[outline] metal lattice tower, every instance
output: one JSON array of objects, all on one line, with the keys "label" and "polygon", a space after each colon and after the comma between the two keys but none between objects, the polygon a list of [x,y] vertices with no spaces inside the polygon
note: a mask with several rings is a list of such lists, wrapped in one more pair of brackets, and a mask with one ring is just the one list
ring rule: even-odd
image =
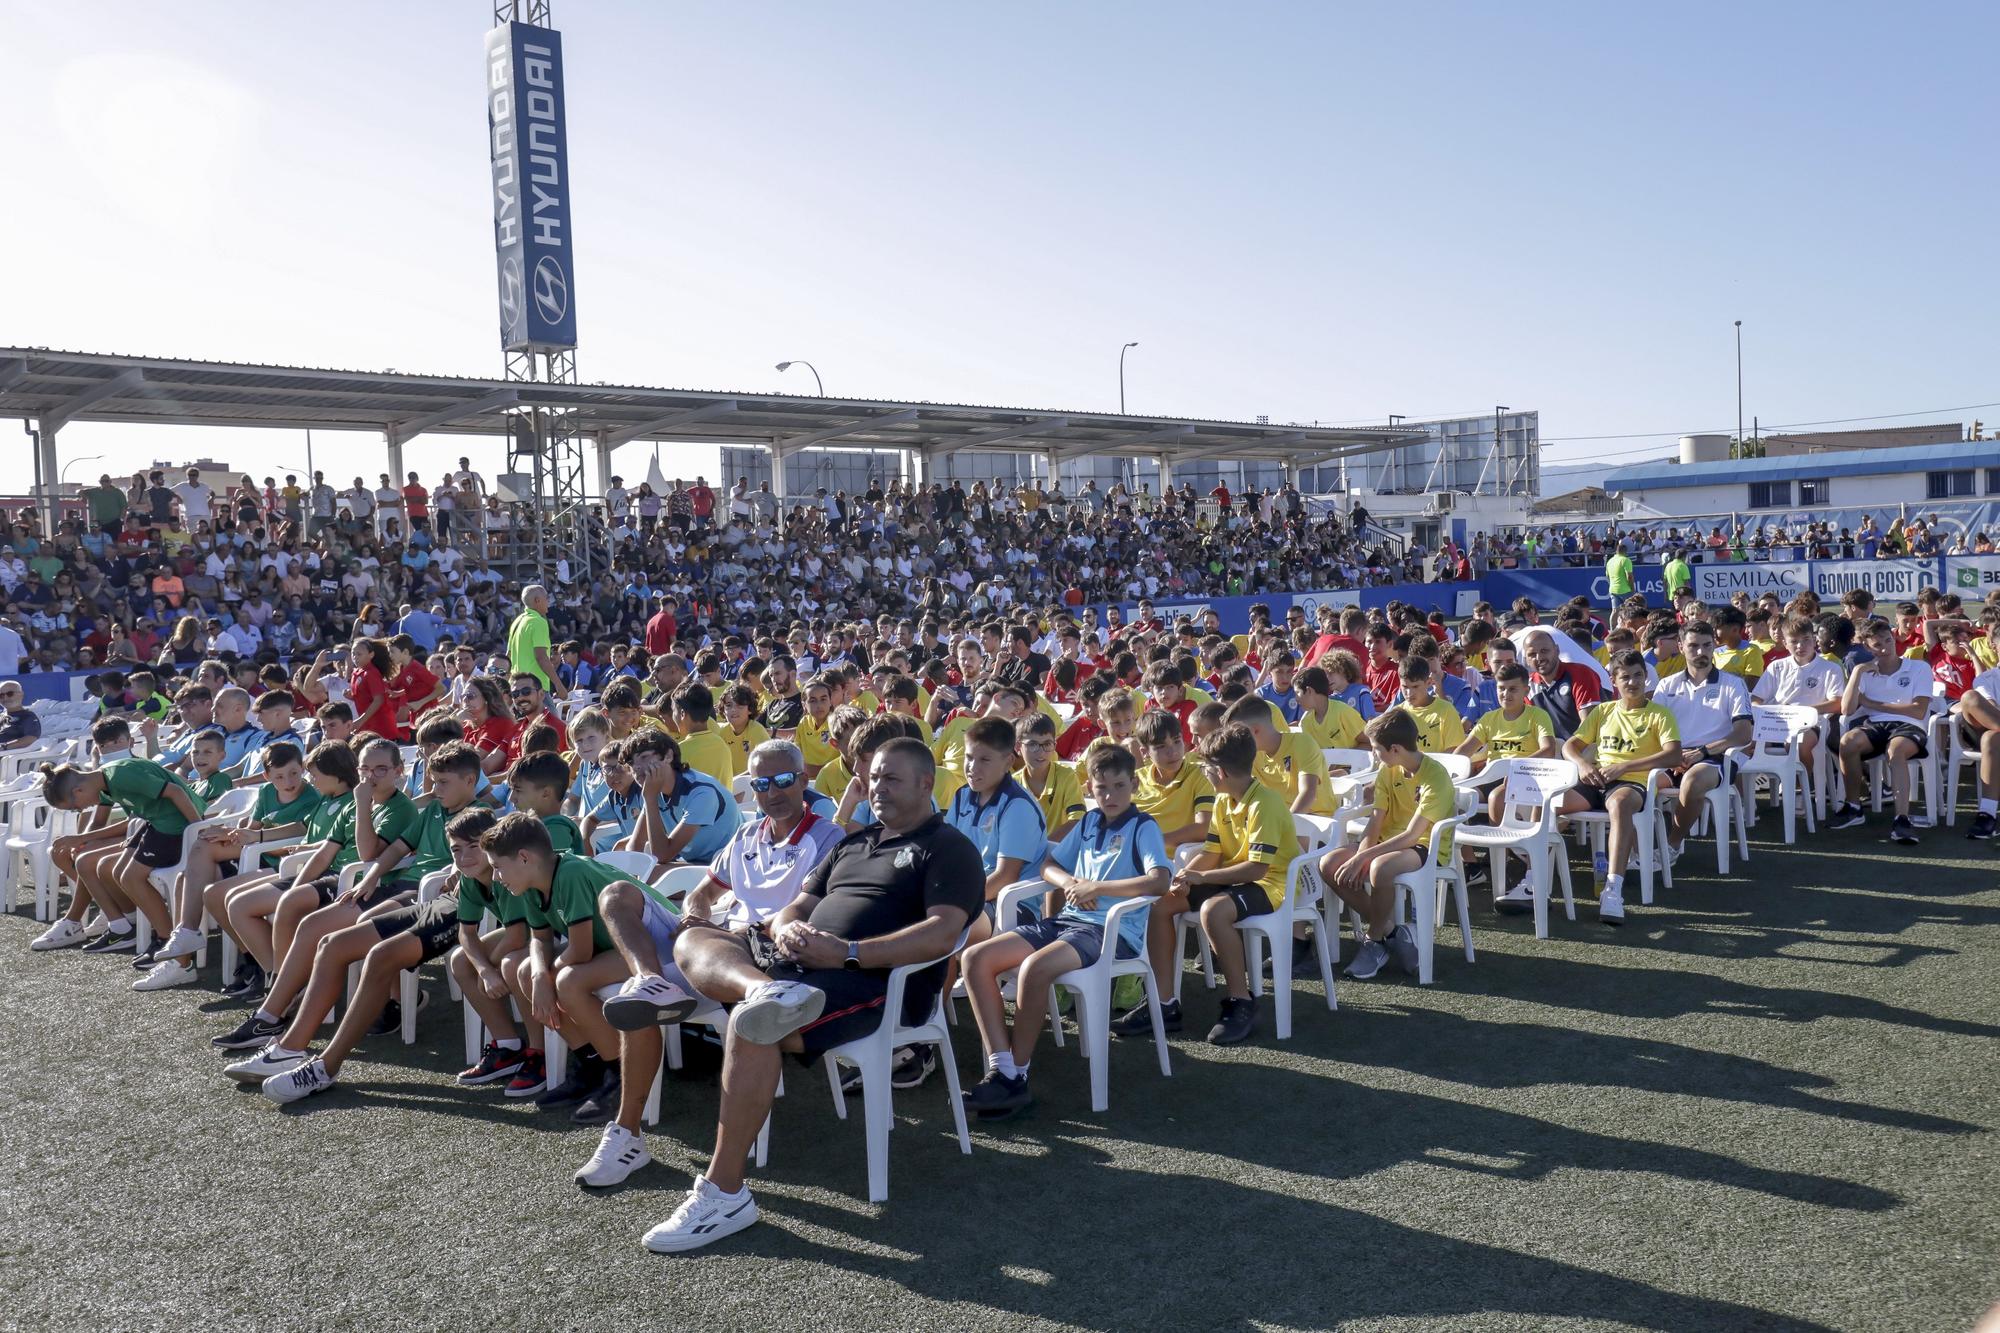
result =
[{"label": "metal lattice tower", "polygon": [[[529,459],[533,490],[530,520],[533,529],[536,573],[539,580],[552,588],[559,582],[559,564],[566,561],[571,582],[593,578],[584,438],[579,428],[579,415],[575,408],[525,402],[516,411],[507,449],[510,465],[517,468],[522,457]],[[568,348],[546,351],[505,351],[504,378],[514,382],[565,385],[578,384],[575,349]],[[518,22],[541,27],[552,27],[549,0],[493,0],[494,25]]]}]

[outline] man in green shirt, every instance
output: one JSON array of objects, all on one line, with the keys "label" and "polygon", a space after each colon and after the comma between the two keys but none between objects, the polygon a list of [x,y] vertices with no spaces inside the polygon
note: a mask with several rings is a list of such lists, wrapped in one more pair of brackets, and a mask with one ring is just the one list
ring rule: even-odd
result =
[{"label": "man in green shirt", "polygon": [[121,530],[127,506],[125,493],[106,475],[102,475],[97,486],[86,490],[84,496],[88,509],[91,524],[106,536],[116,536]]},{"label": "man in green shirt", "polygon": [[535,675],[545,690],[554,689],[557,673],[549,625],[546,617],[549,601],[547,590],[540,584],[532,584],[523,589],[523,609],[510,625],[507,642],[507,659],[513,669]]},{"label": "man in green shirt", "polygon": [[1614,543],[1605,563],[1605,573],[1608,584],[1610,603],[1614,609],[1632,594],[1634,565],[1621,540]]},{"label": "man in green shirt", "polygon": [[1672,606],[1679,589],[1692,584],[1692,570],[1686,560],[1684,551],[1676,548],[1664,569],[1664,579],[1668,605]]}]

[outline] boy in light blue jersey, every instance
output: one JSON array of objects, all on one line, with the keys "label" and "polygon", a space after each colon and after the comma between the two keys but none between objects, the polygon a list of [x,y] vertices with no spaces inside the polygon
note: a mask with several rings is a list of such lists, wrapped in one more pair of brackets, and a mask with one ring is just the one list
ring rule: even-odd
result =
[{"label": "boy in light blue jersey", "polygon": [[[1136,759],[1121,747],[1099,746],[1088,759],[1088,784],[1098,808],[1087,813],[1046,856],[1041,874],[1065,905],[1056,916],[1008,929],[964,952],[965,977],[987,1058],[988,1074],[964,1096],[968,1108],[989,1119],[1008,1118],[1032,1105],[1027,1079],[1031,1057],[1044,1025],[1050,984],[1061,974],[1096,963],[1106,947],[1116,947],[1119,957],[1138,958],[1144,947],[1149,906],[1125,914],[1114,942],[1104,938],[1108,915],[1117,899],[1164,893],[1169,883],[1172,862],[1157,823],[1133,804],[1138,782]],[[1007,1023],[1000,989],[1001,977],[1017,967],[1016,1006],[1011,1030]]]},{"label": "boy in light blue jersey", "polygon": [[[1034,872],[1047,854],[1046,822],[1039,801],[1010,775],[1016,742],[1013,723],[996,716],[975,721],[965,734],[964,773],[966,785],[954,794],[945,813],[947,822],[974,842],[986,873],[985,896],[989,904],[1007,886]],[[974,921],[968,943],[982,941],[992,933],[991,911]]]},{"label": "boy in light blue jersey", "polygon": [[741,812],[730,792],[708,775],[683,766],[678,743],[664,732],[648,728],[628,739],[624,746],[642,790],[641,823],[635,838],[635,849],[650,852],[661,865],[677,862],[706,863],[725,846],[743,820]]}]

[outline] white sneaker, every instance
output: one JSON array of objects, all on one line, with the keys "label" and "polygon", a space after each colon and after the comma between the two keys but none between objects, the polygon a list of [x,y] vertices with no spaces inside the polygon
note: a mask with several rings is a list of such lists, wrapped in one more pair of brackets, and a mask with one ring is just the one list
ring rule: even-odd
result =
[{"label": "white sneaker", "polygon": [[632,1133],[614,1121],[606,1125],[596,1148],[587,1163],[575,1173],[574,1179],[581,1185],[602,1188],[618,1184],[653,1160],[642,1136]]},{"label": "white sneaker", "polygon": [[196,954],[205,942],[203,934],[199,931],[188,927],[176,927],[166,941],[155,949],[155,957],[161,960],[183,958]]},{"label": "white sneaker", "polygon": [[198,971],[190,962],[177,958],[159,962],[143,976],[134,981],[130,987],[135,991],[155,991],[190,984],[198,979]]},{"label": "white sneaker", "polygon": [[699,1002],[679,986],[655,973],[630,977],[603,1006],[604,1018],[617,1030],[630,1031],[682,1022],[698,1008]]},{"label": "white sneaker", "polygon": [[694,1250],[749,1227],[758,1219],[758,1209],[747,1185],[734,1195],[725,1194],[704,1177],[697,1177],[693,1188],[669,1218],[646,1233],[643,1242],[646,1248],[656,1253],[674,1253]]},{"label": "white sneaker", "polygon": [[786,1037],[813,1022],[823,1013],[826,1000],[825,992],[800,982],[772,981],[759,986],[734,1009],[731,1019],[734,1030],[747,1040],[760,1045],[776,1045]]},{"label": "white sneaker", "polygon": [[236,1081],[261,1083],[276,1075],[290,1072],[313,1058],[305,1052],[285,1052],[274,1039],[249,1058],[225,1066],[223,1072]]},{"label": "white sneaker", "polygon": [[1624,921],[1624,905],[1622,895],[1622,888],[1614,889],[1607,885],[1600,891],[1599,902],[1599,916],[1602,923],[1610,925],[1622,925]]},{"label": "white sneaker", "polygon": [[30,947],[32,951],[48,951],[78,946],[86,942],[90,935],[81,923],[67,918],[61,918],[31,942]]},{"label": "white sneaker", "polygon": [[288,1104],[329,1089],[335,1084],[335,1077],[327,1072],[322,1061],[312,1057],[293,1070],[264,1079],[261,1085],[263,1095],[273,1101],[282,1104]]}]

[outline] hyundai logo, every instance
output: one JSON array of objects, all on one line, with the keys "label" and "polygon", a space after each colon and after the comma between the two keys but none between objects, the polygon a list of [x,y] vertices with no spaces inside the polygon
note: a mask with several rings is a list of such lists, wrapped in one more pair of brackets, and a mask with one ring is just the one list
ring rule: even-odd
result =
[{"label": "hyundai logo", "polygon": [[500,277],[500,303],[503,322],[507,331],[511,333],[521,317],[520,299],[522,284],[520,262],[517,257],[510,256],[503,261]]},{"label": "hyundai logo", "polygon": [[553,256],[543,256],[535,266],[533,281],[533,297],[543,319],[550,324],[560,323],[565,316],[567,305],[567,283],[560,264]]}]

